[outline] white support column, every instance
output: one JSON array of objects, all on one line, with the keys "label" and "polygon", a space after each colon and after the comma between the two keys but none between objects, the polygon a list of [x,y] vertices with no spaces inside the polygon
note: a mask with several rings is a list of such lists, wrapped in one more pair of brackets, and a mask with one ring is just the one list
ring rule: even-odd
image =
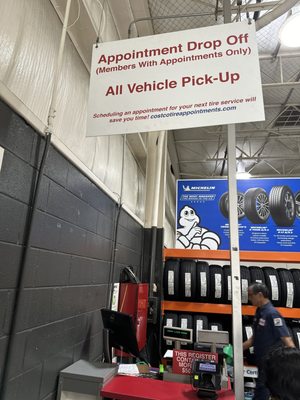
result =
[{"label": "white support column", "polygon": [[163,154],[164,144],[165,132],[161,131],[159,134],[158,138],[156,156],[155,173],[154,186],[152,206],[153,207],[152,212],[152,226],[153,226],[157,227],[158,223],[159,207],[160,194],[161,182],[161,176],[162,176],[161,172],[163,164]]},{"label": "white support column", "polygon": [[[228,126],[227,144],[228,166],[229,209],[230,250],[231,270],[232,302],[232,317],[233,339],[234,361],[234,386],[235,398],[238,400],[244,399],[244,387],[243,364],[243,352],[242,321],[241,298],[240,256],[239,251],[238,211],[237,210],[237,192],[236,169],[236,136],[235,125],[232,124]],[[226,23],[231,22],[231,0],[223,0],[224,14],[224,22]]]},{"label": "white support column", "polygon": [[147,151],[146,189],[145,210],[145,227],[148,228],[155,226],[161,225],[161,221],[163,221],[162,213],[164,214],[165,207],[162,203],[162,197],[165,197],[166,161],[166,132],[164,131],[150,133],[148,138]]},{"label": "white support column", "polygon": [[160,185],[158,213],[158,217],[157,224],[158,228],[163,228],[164,226],[165,217],[166,203],[166,178],[167,170],[166,172],[167,162],[167,141],[168,135],[165,131],[161,134],[163,135],[162,154],[162,160],[160,176]]},{"label": "white support column", "polygon": [[71,5],[72,0],[67,0],[63,24],[63,27],[60,42],[58,56],[55,70],[53,80],[53,84],[51,101],[49,109],[48,119],[47,121],[48,125],[46,131],[53,133],[54,129],[54,120],[56,116],[57,109],[58,89],[59,80],[62,68],[64,48],[65,44],[68,26],[69,17]]},{"label": "white support column", "polygon": [[157,233],[158,225],[162,223],[164,218],[165,184],[166,146],[166,131],[161,131],[159,132],[151,133],[148,138],[147,153],[147,177],[146,190],[145,213],[145,228],[151,228],[151,244],[150,267],[150,277],[149,281],[150,285],[149,292],[150,297],[153,296],[154,290],[154,283],[157,237]]},{"label": "white support column", "polygon": [[158,139],[160,132],[152,132],[148,133],[147,144],[147,152],[146,175],[146,184],[145,207],[145,228],[151,228],[152,224],[152,216],[153,200],[153,196],[155,184],[155,179],[156,157],[156,150],[157,148],[156,143]]},{"label": "white support column", "polygon": [[235,133],[235,125],[228,125],[228,148],[227,152],[228,156],[228,176],[229,198],[229,218],[230,240],[231,277],[232,295],[232,320],[233,336],[234,358],[234,389],[236,399],[244,399],[244,388],[243,365],[243,351],[242,344],[243,340],[242,333],[241,291],[240,263],[239,244],[238,219],[237,206],[237,195],[236,172],[236,150],[235,146],[236,142]]}]

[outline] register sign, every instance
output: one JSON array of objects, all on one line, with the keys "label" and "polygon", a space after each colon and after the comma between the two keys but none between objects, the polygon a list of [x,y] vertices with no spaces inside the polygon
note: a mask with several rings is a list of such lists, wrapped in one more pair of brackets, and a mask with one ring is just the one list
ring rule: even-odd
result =
[{"label": "register sign", "polygon": [[93,136],[175,129],[265,120],[258,55],[254,24],[250,25],[246,22],[234,23],[119,41],[103,43],[94,46],[92,60],[88,109],[87,136]]},{"label": "register sign", "polygon": [[192,364],[194,360],[200,360],[209,362],[218,363],[218,353],[210,352],[206,352],[187,350],[179,350],[173,349],[173,360],[172,369],[173,373],[190,375],[192,371]]}]

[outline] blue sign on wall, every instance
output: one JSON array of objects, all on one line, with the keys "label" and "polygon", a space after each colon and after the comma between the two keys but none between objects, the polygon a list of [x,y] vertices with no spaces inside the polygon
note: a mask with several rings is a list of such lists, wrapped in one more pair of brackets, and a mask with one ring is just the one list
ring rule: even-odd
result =
[{"label": "blue sign on wall", "polygon": [[[300,178],[274,178],[254,179],[237,180],[238,196],[238,212],[240,249],[254,251],[283,251],[300,252]],[[176,248],[203,249],[229,249],[229,218],[228,183],[227,179],[213,179],[209,180],[177,180],[177,205]]]}]

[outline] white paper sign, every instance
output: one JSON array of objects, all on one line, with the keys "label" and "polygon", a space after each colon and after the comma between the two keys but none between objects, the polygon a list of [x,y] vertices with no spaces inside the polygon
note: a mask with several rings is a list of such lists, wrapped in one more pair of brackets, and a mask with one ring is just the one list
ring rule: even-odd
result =
[{"label": "white paper sign", "polygon": [[103,43],[94,46],[92,60],[87,125],[87,136],[93,136],[165,130],[265,120],[255,28],[255,24],[250,25],[246,22],[233,23],[139,38]]}]

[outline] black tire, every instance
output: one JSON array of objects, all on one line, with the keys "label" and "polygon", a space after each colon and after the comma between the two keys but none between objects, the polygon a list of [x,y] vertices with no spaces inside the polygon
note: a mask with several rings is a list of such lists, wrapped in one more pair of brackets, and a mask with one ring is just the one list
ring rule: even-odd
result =
[{"label": "black tire", "polygon": [[193,329],[193,316],[189,314],[179,314],[178,321],[179,327],[184,328]]},{"label": "black tire", "polygon": [[294,337],[292,329],[292,327],[287,325],[288,330],[289,334],[289,335],[293,340],[294,342]]},{"label": "black tire", "polygon": [[269,202],[270,212],[273,219],[277,226],[289,226],[293,225],[296,215],[296,207],[294,195],[288,186],[274,186],[271,190],[269,196]]},{"label": "black tire", "polygon": [[281,285],[281,305],[284,307],[292,308],[294,305],[295,285],[293,277],[291,271],[287,269],[279,268],[281,269],[277,269]]},{"label": "black tire", "polygon": [[248,268],[249,267],[243,266],[240,267],[241,275],[241,300],[242,304],[248,304],[249,301],[248,296],[248,288],[250,285],[251,281],[250,272]]},{"label": "black tire", "polygon": [[250,275],[250,284],[257,283],[261,283],[265,284],[265,278],[264,273],[261,267],[251,266],[249,267]]},{"label": "black tire", "polygon": [[195,300],[196,296],[196,262],[193,260],[181,260],[180,265],[180,296],[181,300],[186,301],[191,301]]},{"label": "black tire", "polygon": [[207,316],[203,315],[194,315],[193,320],[193,330],[194,342],[197,342],[197,331],[200,330],[207,330],[208,328],[208,320]]},{"label": "black tire", "polygon": [[225,284],[223,274],[223,270],[221,266],[217,265],[210,265],[210,289],[211,287],[210,294],[210,298],[212,303],[221,303],[221,305],[224,301],[225,288]]},{"label": "black tire", "polygon": [[263,267],[263,269],[265,277],[265,283],[269,291],[270,296],[269,297],[274,306],[280,306],[281,304],[281,289],[280,280],[278,275],[277,270],[271,267]]},{"label": "black tire", "polygon": [[[178,314],[174,313],[165,313],[164,318],[163,326],[167,326],[178,327],[179,321]],[[166,339],[165,344],[167,347],[168,348],[173,348],[174,346],[172,341],[171,340],[167,340]]]},{"label": "black tire", "polygon": [[215,330],[222,331],[223,329],[223,327],[221,323],[216,322],[212,322],[210,323],[209,324],[209,330]]},{"label": "black tire", "polygon": [[[179,327],[184,328],[193,329],[193,319],[192,315],[188,314],[180,314],[179,317]],[[192,348],[193,345],[191,344],[185,343],[181,343],[181,347],[184,348]]]},{"label": "black tire", "polygon": [[223,268],[224,286],[224,304],[231,304],[232,300],[231,289],[231,266],[229,265],[224,265]]},{"label": "black tire", "polygon": [[294,307],[299,308],[300,308],[300,269],[292,269],[291,271],[294,281],[295,285],[294,302]]},{"label": "black tire", "polygon": [[166,313],[165,312],[164,319],[164,326],[169,326],[176,327],[180,326],[177,324],[179,323],[178,314],[174,313],[168,313],[170,312]]},{"label": "black tire", "polygon": [[210,271],[208,263],[203,261],[198,261],[196,267],[196,300],[200,302],[204,302],[206,303],[210,301]]},{"label": "black tire", "polygon": [[270,213],[269,206],[269,202],[267,193],[264,189],[260,188],[250,188],[245,192],[244,205],[245,215],[252,223],[257,224],[262,224],[266,223],[266,222],[269,217]]},{"label": "black tire", "polygon": [[179,260],[172,259],[168,259],[165,263],[163,278],[164,299],[169,300],[179,300],[180,297],[179,286],[180,263]]},{"label": "black tire", "polygon": [[299,349],[300,349],[300,327],[293,327],[292,330],[293,334],[293,338],[295,346]]},{"label": "black tire", "polygon": [[[228,192],[224,192],[226,193],[223,193],[219,200],[219,208],[223,216],[228,219],[229,217],[229,196]],[[238,220],[239,219],[243,218],[245,216],[244,207],[244,195],[242,192],[238,192],[237,195]]]},{"label": "black tire", "polygon": [[296,217],[299,218],[300,218],[300,191],[298,191],[295,195],[295,199],[296,213]]},{"label": "black tire", "polygon": [[253,326],[248,324],[243,324],[243,341],[245,341],[249,339],[253,336]]},{"label": "black tire", "polygon": [[[248,288],[250,285],[250,272],[248,268],[244,266],[240,266],[241,288],[241,298],[242,304],[248,304]],[[224,267],[223,265],[224,285],[224,290],[225,294],[224,295],[224,303],[227,304],[231,304],[232,300],[231,281],[231,266],[229,265],[225,265]]]},{"label": "black tire", "polygon": [[[243,341],[244,341],[248,340],[252,335],[253,337],[253,329],[252,325],[249,325],[249,323],[247,324],[243,324]],[[254,353],[254,349],[252,346],[251,348],[245,351],[244,354],[247,360],[247,361],[251,366],[251,364],[255,364]]]}]

